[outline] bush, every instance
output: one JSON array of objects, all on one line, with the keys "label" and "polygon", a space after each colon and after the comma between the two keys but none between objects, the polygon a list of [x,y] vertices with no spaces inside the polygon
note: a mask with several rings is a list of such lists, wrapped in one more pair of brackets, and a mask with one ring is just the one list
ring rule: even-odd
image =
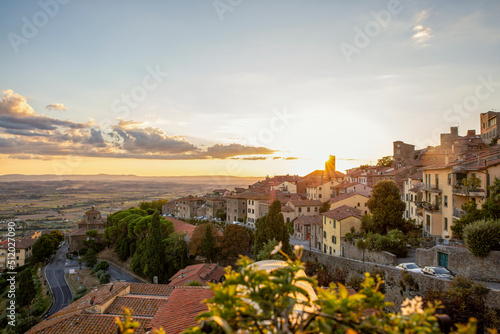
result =
[{"label": "bush", "polygon": [[193,281],[192,281],[184,285],[185,286],[203,286],[199,281],[195,280]]},{"label": "bush", "polygon": [[109,267],[109,263],[106,261],[103,261],[99,262],[96,266],[96,270],[101,270],[105,272],[107,271]]},{"label": "bush", "polygon": [[480,257],[486,257],[491,250],[499,250],[500,234],[500,222],[496,221],[488,221],[482,220],[472,223],[464,228],[464,237],[466,246],[473,255]]},{"label": "bush", "polygon": [[72,300],[72,302],[73,302],[84,296],[87,292],[87,291],[86,287],[81,287],[83,288],[78,289],[75,294]]},{"label": "bush", "polygon": [[108,273],[102,273],[100,277],[99,278],[99,283],[102,284],[106,284],[110,282],[110,274]]}]

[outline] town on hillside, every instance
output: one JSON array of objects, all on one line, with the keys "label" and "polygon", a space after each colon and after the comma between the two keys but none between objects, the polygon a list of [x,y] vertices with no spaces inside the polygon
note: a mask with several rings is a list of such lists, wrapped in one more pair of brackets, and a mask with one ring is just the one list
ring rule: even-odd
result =
[{"label": "town on hillside", "polygon": [[[317,278],[305,285],[306,300],[318,300],[317,289],[339,283],[349,289],[334,298],[348,298],[364,291],[365,272],[384,280],[381,290],[386,300],[398,306],[390,312],[397,311],[406,298],[420,298],[426,301],[442,300],[444,309],[438,323],[467,323],[471,317],[478,319],[480,329],[498,327],[500,319],[494,310],[500,308],[500,230],[498,220],[500,213],[500,177],[499,112],[489,111],[479,116],[480,133],[470,130],[460,136],[458,127],[451,127],[449,133],[441,133],[439,146],[416,149],[414,144],[393,141],[393,156],[379,158],[377,165],[364,165],[341,172],[336,170],[336,158],[332,154],[323,168],[302,176],[289,174],[268,177],[245,187],[215,189],[202,195],[194,194],[169,200],[154,200],[104,216],[96,206],[87,209],[74,230],[64,233],[46,230],[12,240],[8,238],[0,242],[1,289],[8,289],[7,272],[18,270],[21,289],[19,301],[23,321],[18,328],[29,333],[63,333],[70,330],[81,333],[116,333],[115,316],[126,325],[128,311],[138,323],[135,333],[152,333],[161,329],[166,333],[180,333],[194,326],[205,326],[197,320],[197,314],[209,310],[216,313],[213,306],[203,303],[233,284],[239,285],[237,275],[284,275],[283,268],[292,265],[295,257],[305,262],[305,266],[293,274]],[[361,310],[363,320],[380,315],[374,307]],[[469,298],[457,300],[453,296],[458,293],[466,294]],[[467,312],[456,312],[458,303],[466,308]],[[0,321],[9,322],[10,310]],[[294,312],[303,312],[304,308],[294,308]]]}]

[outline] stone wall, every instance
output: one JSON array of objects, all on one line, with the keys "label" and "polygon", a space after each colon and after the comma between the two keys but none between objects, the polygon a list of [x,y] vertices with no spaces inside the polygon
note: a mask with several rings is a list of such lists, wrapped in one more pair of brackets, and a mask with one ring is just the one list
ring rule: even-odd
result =
[{"label": "stone wall", "polygon": [[[441,279],[418,273],[409,272],[390,266],[382,265],[341,257],[326,254],[319,252],[304,250],[303,261],[311,261],[321,263],[326,266],[331,273],[337,270],[343,270],[349,272],[349,275],[357,274],[361,277],[365,272],[378,273],[382,275],[385,281],[385,290],[386,300],[394,304],[389,311],[399,311],[401,303],[408,297],[412,298],[415,296],[424,294],[430,290],[445,290],[449,289],[451,285],[451,281]],[[486,298],[486,305],[493,308],[500,308],[500,291],[491,289]],[[405,273],[409,275],[402,275]]]},{"label": "stone wall", "polygon": [[389,252],[384,251],[380,252],[364,251],[360,249],[355,245],[349,242],[342,241],[342,246],[344,246],[344,253],[345,257],[357,260],[368,262],[372,262],[377,264],[388,265],[390,266],[393,265],[395,266],[397,263],[396,259],[396,255]]},{"label": "stone wall", "polygon": [[495,282],[500,282],[500,251],[491,251],[488,257],[484,258],[477,257],[471,254],[466,248],[446,246],[439,245],[429,249],[417,249],[416,254],[416,264],[422,267],[429,266],[439,266],[439,253],[443,253],[448,254],[448,269],[457,274],[476,280]]}]

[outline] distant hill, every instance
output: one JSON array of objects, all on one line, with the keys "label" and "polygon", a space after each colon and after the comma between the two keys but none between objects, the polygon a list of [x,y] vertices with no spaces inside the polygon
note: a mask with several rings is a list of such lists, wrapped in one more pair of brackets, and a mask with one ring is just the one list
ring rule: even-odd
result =
[{"label": "distant hill", "polygon": [[33,182],[56,181],[113,181],[117,182],[121,181],[136,182],[166,182],[175,183],[198,184],[217,184],[248,185],[263,179],[263,177],[245,177],[205,175],[197,176],[149,176],[125,175],[112,175],[108,174],[86,175],[56,175],[52,174],[36,175],[12,174],[8,174],[4,175],[0,175],[0,182]]}]

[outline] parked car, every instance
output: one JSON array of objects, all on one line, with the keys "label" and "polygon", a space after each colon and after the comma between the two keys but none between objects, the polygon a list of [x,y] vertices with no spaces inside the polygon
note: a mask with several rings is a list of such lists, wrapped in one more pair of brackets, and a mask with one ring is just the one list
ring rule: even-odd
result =
[{"label": "parked car", "polygon": [[419,266],[414,263],[402,263],[398,265],[397,264],[396,268],[405,270],[418,273],[421,273],[421,269],[422,270]]},{"label": "parked car", "polygon": [[453,273],[449,270],[443,267],[437,267],[427,266],[422,269],[422,273],[435,276],[437,277],[451,280],[456,274]]}]

